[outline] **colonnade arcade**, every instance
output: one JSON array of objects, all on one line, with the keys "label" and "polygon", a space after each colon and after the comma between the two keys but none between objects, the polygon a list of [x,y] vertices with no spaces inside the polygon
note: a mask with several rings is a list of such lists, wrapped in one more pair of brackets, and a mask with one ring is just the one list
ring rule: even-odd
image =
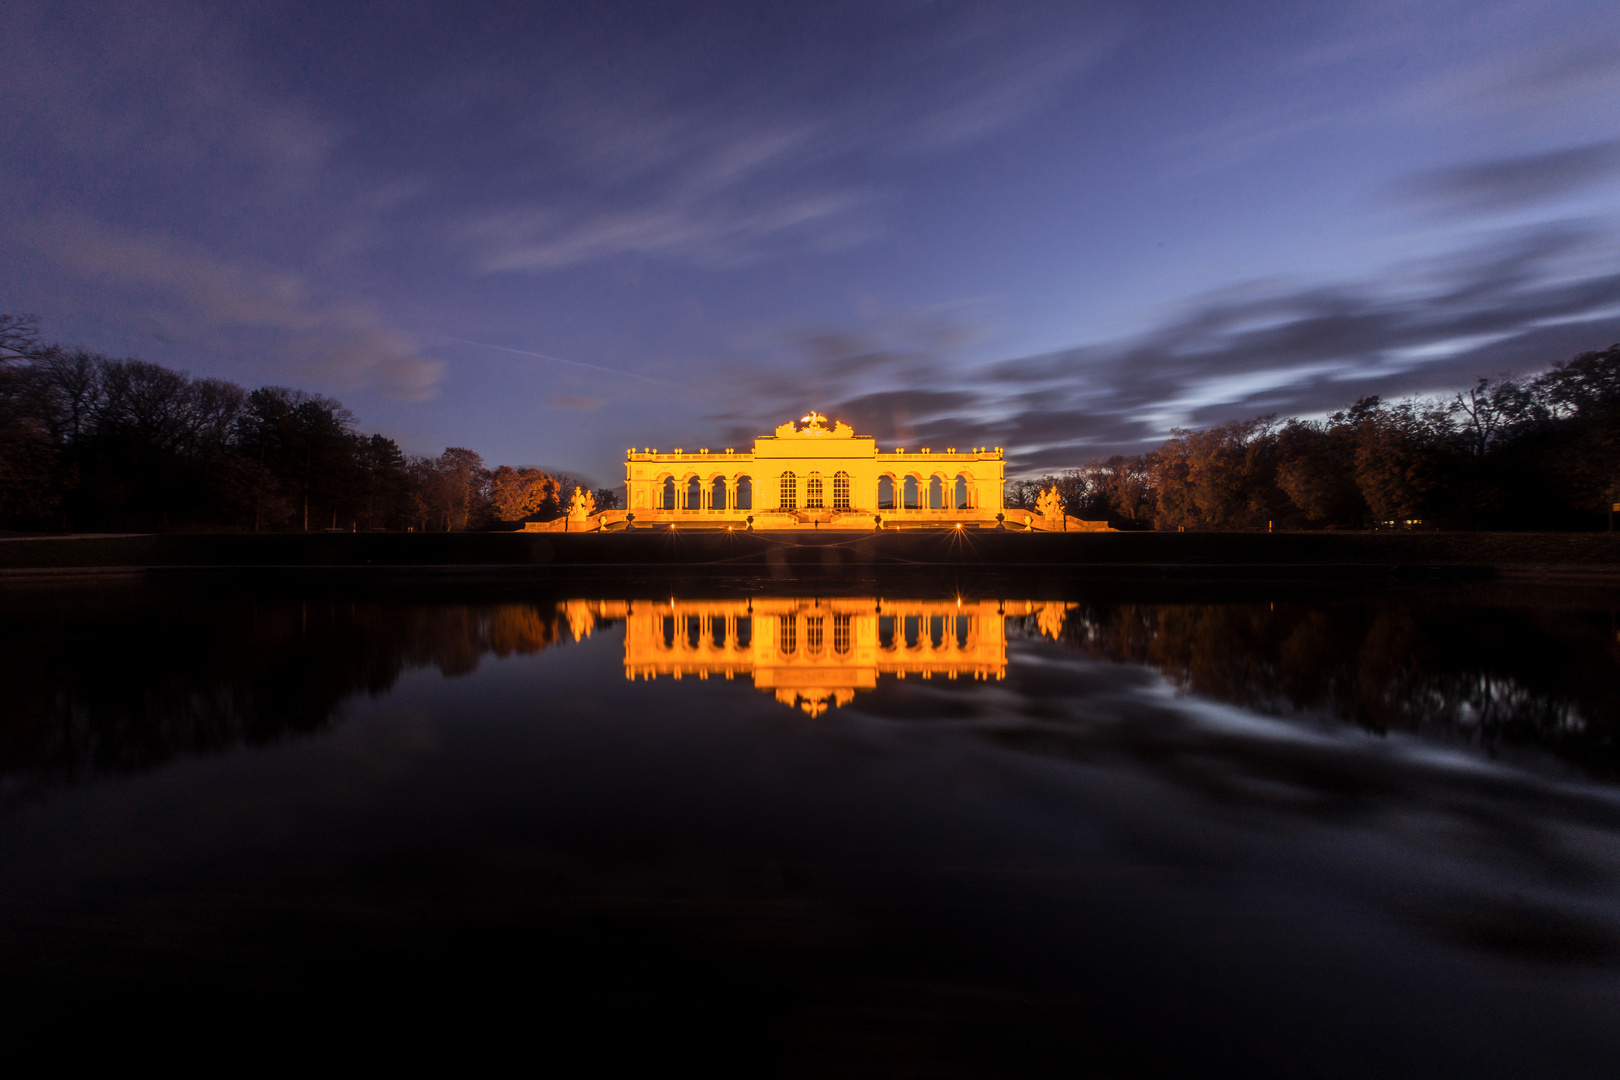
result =
[{"label": "colonnade arcade", "polygon": [[657,480],[657,510],[822,510],[841,511],[864,510],[978,510],[979,492],[972,473],[903,473],[885,472],[878,474],[874,506],[857,508],[852,501],[852,479],[848,471],[835,471],[829,476],[816,470],[802,476],[790,469],[765,480],[765,499],[755,495],[755,478],[747,473],[735,476],[662,473]]},{"label": "colonnade arcade", "polygon": [[696,473],[687,473],[679,477],[667,472],[659,475],[655,489],[657,497],[652,508],[663,510],[751,510],[755,503],[753,477],[747,474],[729,476],[718,474],[700,475]]}]

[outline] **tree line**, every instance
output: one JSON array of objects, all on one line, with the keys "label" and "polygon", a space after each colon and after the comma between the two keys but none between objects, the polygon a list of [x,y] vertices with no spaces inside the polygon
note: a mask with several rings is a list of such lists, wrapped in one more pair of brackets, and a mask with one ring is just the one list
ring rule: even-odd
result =
[{"label": "tree line", "polygon": [[1587,529],[1603,527],[1609,508],[1620,499],[1620,344],[1601,351],[1585,352],[1530,378],[1485,378],[1449,399],[1415,399],[1391,403],[1372,395],[1321,420],[1264,416],[1203,429],[1173,429],[1169,439],[1152,452],[1096,458],[1074,469],[1008,485],[1008,505],[1031,509],[1040,490],[1057,487],[1068,514],[1128,528],[1226,530],[1430,527],[1462,529]]},{"label": "tree line", "polygon": [[[99,531],[201,528],[260,530],[466,530],[555,517],[566,511],[576,481],[531,467],[489,467],[470,449],[452,446],[436,457],[406,455],[392,439],[358,431],[353,415],[335,399],[287,387],[265,386],[250,390],[226,380],[194,377],[153,363],[41,342],[35,318],[0,314],[0,523],[12,528]],[[615,507],[618,494],[607,488],[595,494],[597,508]]]},{"label": "tree line", "polygon": [[[557,517],[567,509],[576,481],[532,467],[489,467],[473,450],[452,446],[436,457],[408,456],[388,437],[358,431],[353,415],[334,399],[276,385],[249,390],[226,380],[193,377],[155,364],[42,342],[33,317],[0,315],[0,526],[95,531],[203,528],[266,530],[468,530]],[[1321,420],[1262,416],[1199,430],[1179,429],[1151,452],[1095,458],[1076,468],[1008,484],[1007,505],[1032,509],[1040,489],[1057,488],[1067,514],[1129,528],[1228,530],[1397,527],[1575,529],[1602,527],[1608,507],[1620,499],[1620,345],[1577,356],[1533,377],[1484,379],[1449,399],[1384,400],[1369,396]],[[616,508],[618,492],[599,488],[596,508]]]}]

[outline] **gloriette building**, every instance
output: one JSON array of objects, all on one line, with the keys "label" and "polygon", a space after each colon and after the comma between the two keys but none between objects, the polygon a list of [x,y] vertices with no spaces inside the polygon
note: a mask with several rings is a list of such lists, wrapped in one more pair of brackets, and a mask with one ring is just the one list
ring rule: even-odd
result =
[{"label": "gloriette building", "polygon": [[779,426],[773,435],[756,438],[750,450],[630,449],[625,464],[627,507],[637,523],[771,528],[873,528],[923,525],[996,524],[995,515],[1002,512],[1004,461],[1001,447],[879,450],[874,437],[857,435],[850,426],[813,412],[800,420]]},{"label": "gloriette building", "polygon": [[1036,511],[1003,507],[1004,455],[1002,447],[879,450],[874,437],[857,435],[849,425],[813,413],[777,427],[773,435],[756,437],[751,449],[629,449],[625,463],[626,508],[596,513],[584,493],[564,519],[525,526],[528,531],[590,531],[669,526],[726,529],[809,529],[1007,528],[1022,531],[1106,531],[1106,524],[1064,516],[1055,489]]}]

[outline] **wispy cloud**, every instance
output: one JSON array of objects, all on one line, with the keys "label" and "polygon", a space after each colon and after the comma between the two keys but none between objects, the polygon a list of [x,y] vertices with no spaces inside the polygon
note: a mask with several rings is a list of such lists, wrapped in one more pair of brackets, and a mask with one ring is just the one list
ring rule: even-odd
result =
[{"label": "wispy cloud", "polygon": [[1393,186],[1397,197],[1447,211],[1486,212],[1519,209],[1552,200],[1620,175],[1620,140],[1609,140],[1543,152],[1507,157],[1426,171],[1404,178]]},{"label": "wispy cloud", "polygon": [[[1086,448],[1156,440],[1173,424],[1202,424],[1258,413],[1309,414],[1342,407],[1360,395],[1440,391],[1504,369],[1535,370],[1583,348],[1598,347],[1620,332],[1613,310],[1620,297],[1620,272],[1613,271],[1614,237],[1590,227],[1567,224],[1503,233],[1445,259],[1395,268],[1384,279],[1327,287],[1268,287],[1255,296],[1224,296],[1190,306],[1183,315],[1134,340],[1012,361],[991,370],[993,382],[1018,393],[1042,395],[1042,429],[1062,402],[1071,402],[1070,428],[1033,455],[1047,461],[1084,452]],[[1014,415],[1007,424],[1025,446],[1034,441]]]},{"label": "wispy cloud", "polygon": [[[829,250],[863,243],[880,234],[888,194],[875,176],[888,163],[936,155],[989,137],[1050,104],[1065,86],[1119,42],[1118,21],[1062,6],[1032,8],[1040,17],[989,17],[952,9],[875,11],[861,22],[863,40],[851,41],[839,64],[789,50],[724,72],[724,92],[684,92],[704,78],[671,58],[687,47],[708,51],[713,45],[676,39],[629,55],[557,57],[548,108],[537,121],[532,110],[519,110],[511,120],[515,158],[499,163],[500,174],[527,167],[531,180],[512,179],[513,194],[498,196],[487,176],[452,234],[483,271],[554,270],[629,254],[710,265],[734,265],[782,251]],[[504,108],[494,88],[465,100],[464,110]],[[625,70],[655,72],[646,83],[617,74]],[[803,50],[825,50],[826,38],[806,37]]]},{"label": "wispy cloud", "polygon": [[15,231],[56,263],[125,291],[148,311],[148,317],[181,337],[206,339],[221,347],[252,348],[268,366],[284,369],[289,377],[309,377],[335,389],[365,389],[403,400],[424,400],[435,396],[445,365],[422,355],[412,337],[388,325],[366,305],[354,302],[319,302],[301,276],[256,268],[239,261],[220,259],[175,239],[108,229],[82,218],[61,217],[18,226]]},{"label": "wispy cloud", "polygon": [[759,433],[761,418],[786,414],[805,400],[806,387],[820,387],[817,406],[881,440],[906,445],[1003,445],[1016,472],[1061,468],[1107,453],[1140,451],[1156,444],[1175,426],[1198,426],[1262,414],[1310,415],[1345,407],[1360,396],[1442,392],[1491,373],[1537,370],[1580,351],[1620,341],[1620,241],[1591,224],[1567,223],[1501,232],[1445,258],[1393,267],[1377,280],[1291,287],[1278,281],[1258,282],[1193,300],[1156,328],[1131,337],[969,368],[952,349],[920,341],[912,347],[881,346],[857,334],[814,334],[804,364],[792,370],[737,378],[730,409],[715,417],[737,441]]}]

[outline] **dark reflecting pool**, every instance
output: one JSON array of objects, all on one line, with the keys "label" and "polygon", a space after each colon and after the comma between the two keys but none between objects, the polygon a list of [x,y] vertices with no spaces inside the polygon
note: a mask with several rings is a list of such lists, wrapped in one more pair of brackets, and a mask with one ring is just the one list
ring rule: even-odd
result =
[{"label": "dark reflecting pool", "polygon": [[943,1075],[1612,1076],[1620,1047],[1620,671],[1615,596],[1465,586],[1366,588],[1062,585],[1035,580],[828,589],[743,582],[600,582],[562,594],[510,587],[61,586],[0,591],[0,992],[11,1020],[147,1005],[258,1016],[380,1006],[436,1030],[465,1010],[514,1040],[544,1040],[549,1061],[586,1046],[602,1069],[630,1057],[657,1071]]}]

